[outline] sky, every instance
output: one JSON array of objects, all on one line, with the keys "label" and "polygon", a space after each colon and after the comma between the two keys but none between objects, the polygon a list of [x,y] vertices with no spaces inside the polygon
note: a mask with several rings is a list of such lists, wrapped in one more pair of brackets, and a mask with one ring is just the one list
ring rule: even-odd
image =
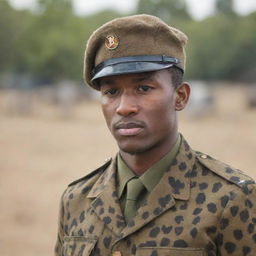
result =
[{"label": "sky", "polygon": [[[88,15],[106,8],[110,9],[110,8],[118,11],[122,13],[127,13],[132,12],[135,8],[138,0],[73,0],[75,11],[77,15]],[[191,14],[195,19],[199,20],[203,19],[214,12],[214,0],[186,0]],[[256,0],[234,0],[234,6],[236,10],[239,14],[244,15],[256,10]],[[36,0],[8,0],[14,7],[19,9],[28,8],[33,8],[33,4],[34,4]]]}]

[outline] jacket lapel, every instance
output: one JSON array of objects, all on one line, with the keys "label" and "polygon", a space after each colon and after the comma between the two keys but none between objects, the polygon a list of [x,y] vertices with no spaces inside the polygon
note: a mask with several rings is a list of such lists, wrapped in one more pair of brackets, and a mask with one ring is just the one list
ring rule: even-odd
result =
[{"label": "jacket lapel", "polygon": [[97,181],[92,188],[87,197],[88,198],[94,199],[91,204],[92,208],[93,208],[95,213],[103,223],[105,225],[117,235],[120,234],[121,230],[126,226],[125,221],[119,204],[119,200],[117,196],[115,180],[116,170],[116,161],[114,160]]},{"label": "jacket lapel", "polygon": [[193,151],[189,147],[186,141],[182,137],[182,141],[180,149],[175,159],[170,167],[164,174],[160,181],[149,195],[147,199],[144,203],[138,210],[137,214],[128,222],[126,227],[122,231],[119,238],[123,238],[136,231],[148,223],[162,214],[169,209],[175,206],[177,200],[188,200],[190,196],[190,178],[193,173],[193,169],[195,158]]}]

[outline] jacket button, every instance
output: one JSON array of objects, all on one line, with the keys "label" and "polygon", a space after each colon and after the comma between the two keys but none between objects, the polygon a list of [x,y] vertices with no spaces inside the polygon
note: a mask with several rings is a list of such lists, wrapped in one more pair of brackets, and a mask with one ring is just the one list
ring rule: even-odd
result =
[{"label": "jacket button", "polygon": [[120,251],[113,251],[111,256],[122,256],[122,255]]}]

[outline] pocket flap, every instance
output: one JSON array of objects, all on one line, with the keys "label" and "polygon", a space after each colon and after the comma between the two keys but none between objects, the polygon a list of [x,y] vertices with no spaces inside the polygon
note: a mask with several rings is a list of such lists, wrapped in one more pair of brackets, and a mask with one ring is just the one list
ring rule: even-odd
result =
[{"label": "pocket flap", "polygon": [[66,256],[89,256],[94,247],[97,241],[97,237],[93,237],[75,236],[66,236],[64,238],[63,255]]}]

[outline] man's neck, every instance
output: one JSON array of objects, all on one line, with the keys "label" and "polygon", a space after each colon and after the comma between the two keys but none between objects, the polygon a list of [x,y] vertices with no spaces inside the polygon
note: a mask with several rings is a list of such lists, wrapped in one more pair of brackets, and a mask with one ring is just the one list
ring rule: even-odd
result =
[{"label": "man's neck", "polygon": [[140,176],[147,171],[150,167],[161,159],[164,155],[170,151],[175,144],[178,134],[171,138],[170,142],[162,147],[156,147],[149,150],[145,152],[141,153],[132,154],[124,152],[125,151],[120,151],[120,155],[127,165],[136,175]]}]

